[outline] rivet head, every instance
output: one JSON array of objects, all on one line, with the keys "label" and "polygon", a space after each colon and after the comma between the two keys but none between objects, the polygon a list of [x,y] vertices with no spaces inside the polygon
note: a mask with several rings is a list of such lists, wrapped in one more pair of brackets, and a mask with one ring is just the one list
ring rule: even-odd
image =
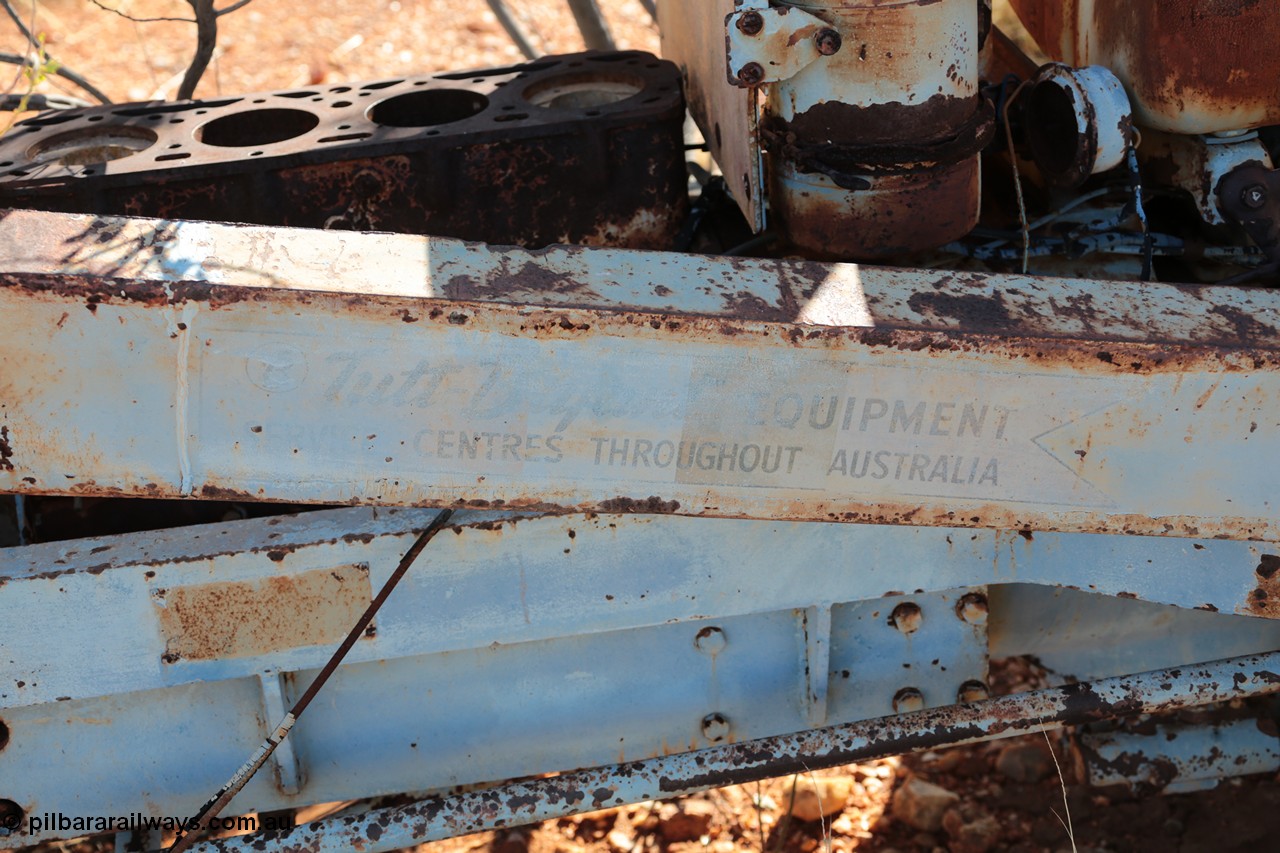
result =
[{"label": "rivet head", "polygon": [[764,78],[764,69],[758,62],[749,62],[740,69],[737,74],[738,79],[746,86],[752,87],[760,84]]},{"label": "rivet head", "polygon": [[972,680],[963,683],[959,689],[957,696],[958,702],[963,703],[981,702],[991,697],[987,685],[980,681]]},{"label": "rivet head", "polygon": [[758,35],[762,31],[764,24],[762,16],[757,11],[746,11],[738,18],[736,26],[743,34],[750,36]]},{"label": "rivet head", "polygon": [[923,622],[923,615],[919,606],[911,602],[907,602],[897,606],[893,611],[889,619],[889,624],[897,628],[902,634],[911,634],[919,630]]},{"label": "rivet head", "polygon": [[815,45],[820,55],[827,56],[831,56],[838,52],[842,46],[842,38],[839,32],[833,29],[825,28],[816,33],[815,38]]},{"label": "rivet head", "polygon": [[727,718],[719,712],[715,712],[704,717],[701,723],[701,727],[704,737],[710,742],[715,743],[720,742],[727,738],[730,732],[730,724]]},{"label": "rivet head", "polygon": [[957,616],[963,621],[971,625],[978,626],[987,624],[989,608],[986,596],[979,593],[970,593],[961,597],[956,605]]},{"label": "rivet head", "polygon": [[714,626],[709,626],[701,629],[694,638],[694,645],[700,651],[707,654],[716,654],[726,646],[727,639],[722,629]]},{"label": "rivet head", "polygon": [[898,691],[893,698],[893,704],[894,712],[898,714],[910,713],[923,710],[925,706],[923,694],[919,689],[912,687],[907,687]]}]

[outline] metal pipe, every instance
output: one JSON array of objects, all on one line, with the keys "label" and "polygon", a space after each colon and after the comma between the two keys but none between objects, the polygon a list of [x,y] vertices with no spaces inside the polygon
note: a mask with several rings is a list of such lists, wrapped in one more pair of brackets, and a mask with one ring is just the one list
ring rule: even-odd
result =
[{"label": "metal pipe", "polygon": [[286,853],[304,848],[311,853],[337,853],[354,849],[374,853],[494,828],[516,826],[647,800],[671,798],[713,788],[917,751],[1032,733],[1133,714],[1154,713],[1280,692],[1280,655],[1279,651],[1084,683],[781,736],[514,783],[318,823],[288,831],[215,840],[190,848],[196,853]]},{"label": "metal pipe", "polygon": [[615,43],[600,9],[595,0],[568,0],[568,5],[575,19],[587,50],[615,50]]},{"label": "metal pipe", "polygon": [[536,59],[542,54],[534,45],[529,33],[510,11],[503,0],[488,0],[488,4],[495,17],[516,46],[527,59]]}]

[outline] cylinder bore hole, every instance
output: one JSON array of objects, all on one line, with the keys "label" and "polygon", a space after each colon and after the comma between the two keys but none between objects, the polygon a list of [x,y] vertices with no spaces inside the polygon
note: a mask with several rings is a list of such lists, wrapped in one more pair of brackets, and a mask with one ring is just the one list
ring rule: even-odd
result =
[{"label": "cylinder bore hole", "polygon": [[461,89],[431,89],[402,94],[374,104],[369,110],[368,118],[377,124],[395,127],[423,127],[439,125],[463,120],[479,113],[488,106],[488,98],[481,94]]},{"label": "cylinder bore hole", "polygon": [[0,721],[0,751],[2,751],[7,745],[10,739],[10,732],[8,726],[2,721]]},{"label": "cylinder bore hole", "polygon": [[320,123],[317,115],[304,110],[281,108],[269,108],[234,113],[216,118],[199,128],[196,133],[197,139],[206,144],[219,147],[247,147],[276,143],[300,136],[314,129]]},{"label": "cylinder bore hole", "polygon": [[152,146],[158,138],[156,133],[146,128],[127,126],[94,126],[60,133],[35,143],[27,152],[28,159],[37,164],[58,163],[65,166],[96,164],[131,156]]},{"label": "cylinder bore hole", "polygon": [[623,101],[643,91],[646,86],[642,78],[630,74],[611,72],[580,72],[561,75],[530,85],[523,93],[526,100],[534,106],[553,109],[589,109],[609,105]]}]

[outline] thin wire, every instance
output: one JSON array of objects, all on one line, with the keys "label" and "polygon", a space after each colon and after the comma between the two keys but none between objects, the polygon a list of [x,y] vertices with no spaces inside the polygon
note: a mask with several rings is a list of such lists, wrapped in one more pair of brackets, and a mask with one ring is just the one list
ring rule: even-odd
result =
[{"label": "thin wire", "polygon": [[208,825],[248,782],[289,733],[299,718],[366,629],[398,583],[426,546],[446,526],[454,511],[446,509],[441,511],[422,533],[405,554],[396,568],[330,659],[276,728],[236,772],[201,808],[189,823],[189,828],[181,831],[167,853],[182,853],[194,843],[198,834]]},{"label": "thin wire", "polygon": [[1013,93],[1004,103],[1001,117],[1004,125],[1007,148],[1012,166],[1019,213],[1022,239],[1022,262],[1021,273],[1027,274],[1029,266],[1030,244],[1030,234],[1026,214],[1026,210],[1018,164],[1018,158],[1014,149],[1012,132],[1008,117],[1009,109],[1023,90],[1031,81],[1026,79],[1015,89]]}]

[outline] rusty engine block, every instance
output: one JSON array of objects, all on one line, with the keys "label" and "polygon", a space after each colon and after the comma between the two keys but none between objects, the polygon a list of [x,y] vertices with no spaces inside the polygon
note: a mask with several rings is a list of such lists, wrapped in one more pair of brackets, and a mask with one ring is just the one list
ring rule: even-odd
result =
[{"label": "rusty engine block", "polygon": [[6,206],[71,212],[232,221],[256,224],[428,234],[538,247],[558,242],[654,249],[669,247],[688,209],[682,130],[684,107],[678,68],[642,51],[560,55],[517,66],[207,100],[141,103],[49,112],[17,124],[0,146],[0,196]]}]

